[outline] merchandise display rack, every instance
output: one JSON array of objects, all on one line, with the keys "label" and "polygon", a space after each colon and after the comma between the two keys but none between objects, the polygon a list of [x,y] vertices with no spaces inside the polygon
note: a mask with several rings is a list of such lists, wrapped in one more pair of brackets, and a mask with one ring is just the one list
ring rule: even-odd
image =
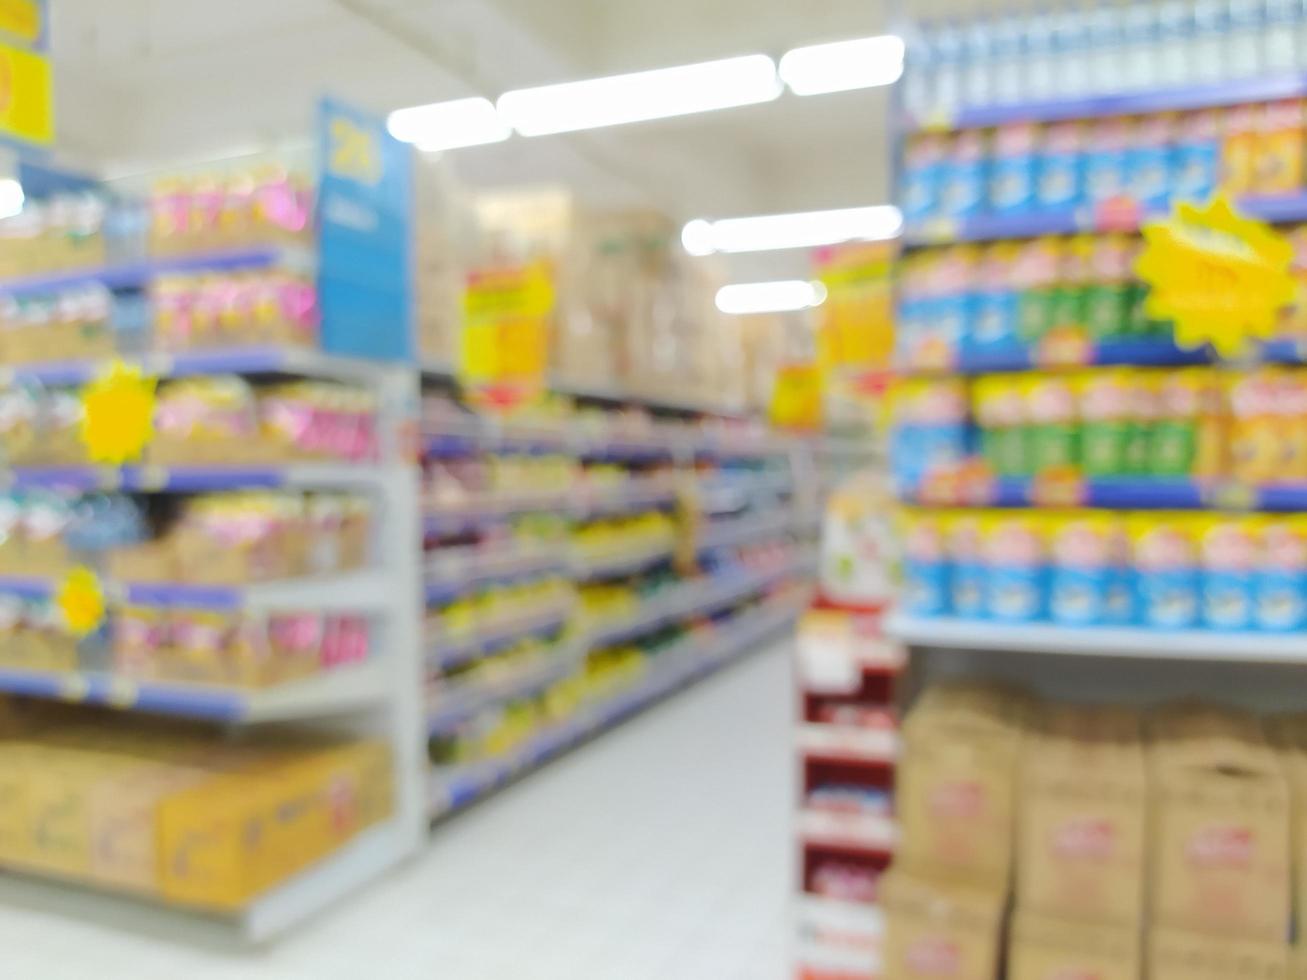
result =
[{"label": "merchandise display rack", "polygon": [[[0,670],[0,693],[216,723],[230,727],[304,724],[352,729],[387,741],[396,777],[393,813],[305,870],[260,895],[237,912],[210,912],[17,872],[0,873],[0,900],[59,909],[145,931],[167,928],[173,935],[267,941],[343,898],[417,851],[425,835],[425,804],[419,778],[422,720],[415,680],[418,670],[419,570],[412,542],[417,532],[417,483],[404,441],[417,391],[412,370],[305,350],[261,347],[142,355],[135,361],[145,375],[162,379],[236,374],[253,377],[343,380],[362,387],[376,399],[379,457],[376,463],[274,463],[254,465],[6,467],[0,481],[14,489],[168,494],[263,489],[350,490],[367,495],[375,507],[369,565],[362,570],[243,586],[104,582],[107,603],[238,612],[256,616],[279,612],[352,612],[369,617],[371,650],[366,661],[261,689],[227,689],[210,685],[141,680],[105,671]],[[0,293],[11,295],[101,283],[112,289],[143,289],[163,273],[267,268],[296,252],[275,248],[188,256],[0,283]],[[96,359],[14,367],[4,371],[4,385],[75,385],[97,378],[110,362]],[[52,578],[0,578],[0,595],[48,600],[57,584]]]},{"label": "merchandise display rack", "polygon": [[[610,692],[597,692],[561,718],[550,718],[490,757],[433,765],[428,799],[432,818],[446,817],[675,691],[725,666],[792,624],[802,606],[801,583],[811,578],[816,564],[804,542],[810,529],[796,481],[817,452],[815,441],[750,432],[726,441],[703,429],[702,422],[744,420],[703,406],[561,383],[550,390],[599,411],[634,408],[649,412],[656,423],[652,434],[607,433],[579,425],[564,429],[477,413],[423,427],[421,439],[429,462],[493,457],[563,456],[580,468],[592,463],[627,468],[628,476],[618,487],[593,486],[576,478],[565,499],[543,493],[537,499],[469,500],[454,511],[428,512],[424,524],[430,543],[426,584],[429,603],[440,604],[489,588],[553,576],[575,589],[624,582],[638,585],[649,574],[665,574],[682,551],[704,560],[752,543],[788,544],[788,557],[761,566],[684,579],[616,615],[590,621],[571,603],[531,612],[428,646],[428,667],[438,673],[492,659],[529,638],[547,642],[546,652],[509,676],[447,686],[429,708],[429,734],[446,737],[519,699],[542,697],[574,680],[594,652],[640,643],[658,634],[699,624],[651,657],[639,673]],[[664,541],[569,555],[567,545],[535,550],[499,545],[492,549],[437,543],[444,539],[497,533],[514,519],[549,513],[575,528],[599,520],[651,513],[681,513],[683,542]],[[453,575],[437,567],[446,552],[466,551],[475,573],[456,584]],[[424,383],[433,393],[448,389],[453,379],[446,368],[425,369]],[[719,470],[723,463],[767,467],[765,472]]]}]

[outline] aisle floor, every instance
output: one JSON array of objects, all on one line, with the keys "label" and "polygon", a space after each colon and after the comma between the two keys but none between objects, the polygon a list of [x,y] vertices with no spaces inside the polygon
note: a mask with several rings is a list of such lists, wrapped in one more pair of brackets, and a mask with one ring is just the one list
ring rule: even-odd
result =
[{"label": "aisle floor", "polygon": [[788,649],[778,645],[673,698],[436,829],[432,845],[419,859],[266,951],[222,952],[166,943],[59,916],[0,907],[0,976],[7,980],[177,980],[354,980],[369,976],[401,980],[768,980],[788,977],[788,903],[794,849],[790,827],[793,788]]}]

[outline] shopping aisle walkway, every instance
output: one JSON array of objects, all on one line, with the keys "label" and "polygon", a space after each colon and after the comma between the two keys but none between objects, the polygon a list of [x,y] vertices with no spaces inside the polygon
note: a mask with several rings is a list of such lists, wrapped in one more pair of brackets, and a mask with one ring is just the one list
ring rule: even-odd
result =
[{"label": "shopping aisle walkway", "polygon": [[266,952],[231,954],[173,945],[63,918],[0,906],[0,978],[7,980],[353,980],[722,980],[773,980],[788,976],[788,900],[793,849],[789,826],[793,791],[788,646],[776,646],[683,693],[438,828],[433,845],[421,859]]}]

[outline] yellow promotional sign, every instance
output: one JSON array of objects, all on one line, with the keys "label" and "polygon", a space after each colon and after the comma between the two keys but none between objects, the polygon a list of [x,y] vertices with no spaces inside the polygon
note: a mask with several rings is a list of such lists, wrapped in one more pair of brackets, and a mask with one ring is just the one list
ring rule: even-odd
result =
[{"label": "yellow promotional sign", "polygon": [[461,381],[472,386],[502,385],[520,391],[543,390],[548,357],[549,321],[554,309],[555,299],[552,270],[548,262],[540,260],[524,265],[477,271],[470,275],[464,297],[464,316],[458,368]]},{"label": "yellow promotional sign", "polygon": [[29,47],[37,45],[44,35],[44,16],[43,5],[35,0],[0,0],[0,31]]},{"label": "yellow promotional sign", "polygon": [[1210,344],[1224,357],[1238,356],[1259,340],[1269,339],[1275,334],[1279,314],[1294,298],[1294,283],[1290,270],[1294,250],[1286,238],[1266,223],[1240,215],[1225,197],[1218,197],[1205,206],[1181,203],[1169,218],[1144,225],[1145,248],[1135,267],[1141,279],[1151,287],[1146,310],[1151,318],[1174,321],[1177,344],[1188,349]]},{"label": "yellow promotional sign", "polygon": [[45,56],[0,43],[0,135],[43,146],[53,143],[54,127],[50,64]]},{"label": "yellow promotional sign", "polygon": [[863,243],[830,249],[819,262],[816,274],[827,290],[827,298],[822,307],[818,336],[819,358],[822,364],[830,368],[862,368],[881,369],[888,366],[893,350],[893,305],[891,271],[894,254],[894,246],[883,243]]},{"label": "yellow promotional sign", "polygon": [[81,436],[91,462],[120,465],[140,458],[153,435],[156,379],[144,377],[138,367],[115,362],[82,390]]},{"label": "yellow promotional sign", "polygon": [[65,627],[73,636],[84,637],[96,631],[104,621],[106,608],[104,592],[96,575],[88,568],[76,566],[67,573],[55,593],[54,603],[60,614]]},{"label": "yellow promotional sign", "polygon": [[822,374],[818,365],[810,363],[785,365],[778,372],[773,390],[770,412],[771,422],[777,427],[797,429],[816,429],[823,423],[824,387]]}]

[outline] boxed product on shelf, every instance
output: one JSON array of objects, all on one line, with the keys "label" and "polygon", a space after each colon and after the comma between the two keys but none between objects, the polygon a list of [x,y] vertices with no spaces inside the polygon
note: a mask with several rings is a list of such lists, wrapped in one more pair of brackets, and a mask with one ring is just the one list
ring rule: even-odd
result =
[{"label": "boxed product on shelf", "polygon": [[1141,933],[1138,922],[1108,924],[1053,917],[1020,910],[1013,916],[1010,930],[1007,977],[1011,980],[1047,980],[1058,977],[1092,977],[1096,980],[1138,980],[1141,976]]},{"label": "boxed product on shelf", "polygon": [[1006,690],[972,686],[929,687],[908,714],[903,725],[903,749],[898,771],[896,796],[900,833],[895,856],[901,866],[944,879],[987,886],[997,895],[1005,894],[1011,874],[1016,814],[1016,784],[1022,736],[1021,724],[1029,707],[1022,698]]},{"label": "boxed product on shelf", "polygon": [[940,881],[919,877],[897,866],[880,880],[880,900],[886,919],[881,975],[903,980],[947,976],[963,980],[993,980],[1000,962],[1005,897],[1002,887],[969,885],[956,881]]},{"label": "boxed product on shelf", "polygon": [[[366,660],[370,653],[369,627],[365,618],[299,613],[260,618],[220,611],[126,605],[116,610],[111,617],[112,670],[116,676],[145,680],[202,684],[233,688],[262,688],[295,680]],[[8,662],[7,645],[0,647],[0,662]]]},{"label": "boxed product on shelf", "polygon": [[1291,921],[1290,790],[1279,759],[1266,739],[1260,721],[1252,716],[1194,705],[1182,705],[1152,713],[1149,754],[1151,794],[1152,851],[1151,926],[1272,944],[1283,943]]},{"label": "boxed product on shelf", "polygon": [[1289,948],[1281,942],[1261,942],[1237,939],[1200,932],[1151,928],[1148,937],[1148,980],[1285,980],[1294,976],[1290,969]]},{"label": "boxed product on shelf", "polygon": [[0,820],[0,863],[12,869],[72,878],[206,909],[235,910],[347,843],[355,835],[389,817],[393,807],[393,774],[388,750],[383,743],[302,739],[226,744],[193,727],[133,722],[30,725],[0,744],[0,797],[9,801]]},{"label": "boxed product on shelf", "polygon": [[168,179],[155,184],[146,206],[149,214],[148,247],[152,255],[170,255],[279,244],[303,243],[313,230],[314,194],[308,179],[275,166],[227,175]]},{"label": "boxed product on shelf", "polygon": [[1023,744],[1017,821],[1016,900],[1019,911],[1083,924],[1115,923],[1136,927],[1144,912],[1146,811],[1147,788],[1140,717],[1130,709],[1060,707],[1040,711]]}]

